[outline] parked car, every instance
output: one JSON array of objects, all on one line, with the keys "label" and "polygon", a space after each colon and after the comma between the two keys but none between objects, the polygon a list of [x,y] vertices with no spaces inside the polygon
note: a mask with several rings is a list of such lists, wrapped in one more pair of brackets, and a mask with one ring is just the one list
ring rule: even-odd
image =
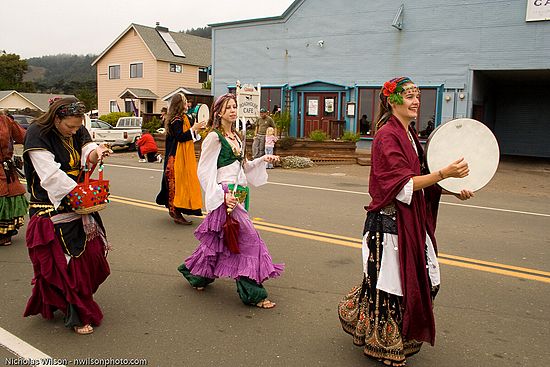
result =
[{"label": "parked car", "polygon": [[143,120],[142,117],[121,117],[114,128],[110,129],[98,129],[93,132],[95,136],[91,137],[96,141],[100,141],[109,143],[113,146],[125,146],[132,150],[136,150],[135,141],[141,136],[142,130],[142,124]]},{"label": "parked car", "polygon": [[113,126],[106,122],[98,119],[90,119],[89,126],[89,131],[93,141],[103,141],[103,139],[98,139],[96,136],[96,131],[99,130],[109,130],[114,128]]},{"label": "parked car", "polygon": [[35,117],[25,115],[21,115],[17,114],[16,115],[12,115],[14,120],[19,124],[22,128],[27,129],[30,124],[34,118]]}]

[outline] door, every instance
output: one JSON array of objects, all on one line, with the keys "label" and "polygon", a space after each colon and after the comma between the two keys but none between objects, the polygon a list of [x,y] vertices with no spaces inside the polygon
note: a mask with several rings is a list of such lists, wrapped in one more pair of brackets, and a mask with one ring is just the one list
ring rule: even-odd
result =
[{"label": "door", "polygon": [[305,106],[304,107],[304,129],[303,136],[308,137],[311,132],[315,130],[323,130],[329,137],[331,134],[331,121],[337,120],[338,104],[338,93],[329,93],[307,92],[304,95]]}]

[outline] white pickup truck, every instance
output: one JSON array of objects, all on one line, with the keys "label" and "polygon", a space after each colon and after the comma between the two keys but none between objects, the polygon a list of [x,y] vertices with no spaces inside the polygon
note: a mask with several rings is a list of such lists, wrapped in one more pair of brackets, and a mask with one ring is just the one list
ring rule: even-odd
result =
[{"label": "white pickup truck", "polygon": [[126,146],[130,150],[136,150],[135,142],[142,135],[142,117],[120,117],[116,125],[113,129],[99,130],[94,130],[95,137],[94,141],[105,142],[111,144],[111,146]]}]

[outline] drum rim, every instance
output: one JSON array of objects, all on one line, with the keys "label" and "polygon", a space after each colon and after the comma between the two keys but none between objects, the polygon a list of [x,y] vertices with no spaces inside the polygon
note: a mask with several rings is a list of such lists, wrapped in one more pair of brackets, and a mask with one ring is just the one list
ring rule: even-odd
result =
[{"label": "drum rim", "polygon": [[[454,122],[455,123],[458,121],[464,121],[469,123],[474,122],[476,125],[481,126],[488,132],[492,139],[491,139],[496,149],[497,162],[488,178],[483,184],[477,186],[473,191],[479,191],[489,183],[492,179],[496,173],[500,160],[500,148],[498,144],[496,137],[487,125],[477,120],[470,118],[460,118],[451,120],[442,124],[432,131],[426,141],[425,152],[426,167],[427,167],[429,172],[434,172],[442,167],[430,167],[429,152],[430,143],[438,131],[442,131],[441,128],[452,127]],[[438,183],[441,187],[450,192],[458,194],[453,188],[449,188],[444,179]]]}]

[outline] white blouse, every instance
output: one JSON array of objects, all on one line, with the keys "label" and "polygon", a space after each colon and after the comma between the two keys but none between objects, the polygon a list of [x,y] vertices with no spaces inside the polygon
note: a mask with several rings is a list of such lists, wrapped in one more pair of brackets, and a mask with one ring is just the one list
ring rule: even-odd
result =
[{"label": "white blouse", "polygon": [[[60,169],[61,164],[55,161],[55,155],[47,150],[29,150],[28,155],[39,178],[41,186],[45,189],[52,204],[57,209],[61,203],[62,199],[76,187],[77,183],[64,172]],[[89,154],[99,146],[95,142],[87,143],[82,149],[81,156],[81,166],[84,167]]]},{"label": "white blouse", "polygon": [[217,164],[218,157],[221,151],[221,144],[217,132],[210,132],[204,140],[202,144],[201,153],[198,165],[197,173],[202,188],[205,192],[205,202],[206,210],[209,212],[214,210],[223,204],[225,194],[221,184],[232,184],[236,183],[242,186],[247,186],[249,182],[253,186],[260,186],[267,183],[268,176],[266,168],[267,164],[262,157],[250,161],[246,161],[243,167],[238,160],[229,165],[218,169]]},{"label": "white blouse", "polygon": [[[400,272],[400,264],[398,248],[398,235],[386,233],[384,233],[383,250],[379,274],[377,282],[377,289],[399,296],[403,296]],[[433,244],[428,234],[426,233],[427,268],[432,286],[440,285],[440,272],[439,265]],[[412,177],[397,195],[395,199],[407,205],[411,204],[413,192],[413,181]],[[368,260],[370,253],[368,246],[369,232],[365,232],[362,241],[363,268],[365,276],[367,276]],[[413,148],[418,155],[417,147],[412,141]]]}]

